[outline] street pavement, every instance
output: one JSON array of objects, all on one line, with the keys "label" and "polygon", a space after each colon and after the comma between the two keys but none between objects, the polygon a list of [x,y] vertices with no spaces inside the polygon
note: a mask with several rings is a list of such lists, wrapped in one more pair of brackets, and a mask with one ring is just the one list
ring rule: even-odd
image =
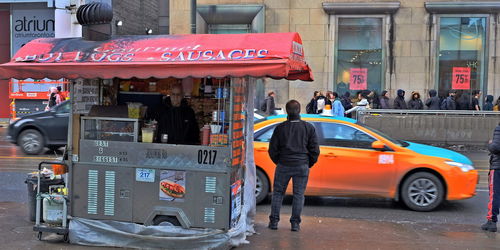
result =
[{"label": "street pavement", "polygon": [[[258,206],[255,221],[256,234],[248,237],[249,244],[243,245],[237,249],[500,249],[500,238],[497,233],[487,233],[480,230],[479,225],[484,222],[488,195],[487,186],[488,155],[485,151],[462,152],[472,159],[481,176],[477,196],[467,200],[447,202],[435,211],[422,213],[408,210],[398,203],[385,199],[355,199],[328,197],[307,197],[303,214],[302,231],[291,233],[288,221],[291,211],[291,198],[286,196],[278,231],[266,229],[270,208],[269,201]],[[24,181],[28,172],[34,171],[41,160],[54,159],[63,152],[47,152],[42,156],[26,156],[16,147],[5,141],[5,129],[0,127],[0,191],[0,225],[0,249],[117,249],[114,248],[77,246],[62,242],[62,236],[49,234],[44,234],[44,241],[38,241],[32,229],[33,223],[28,220],[27,191]]]}]

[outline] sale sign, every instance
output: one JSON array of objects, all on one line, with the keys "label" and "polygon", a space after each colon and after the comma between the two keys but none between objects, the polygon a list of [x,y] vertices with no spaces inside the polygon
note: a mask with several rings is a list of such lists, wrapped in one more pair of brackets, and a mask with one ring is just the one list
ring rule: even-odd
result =
[{"label": "sale sign", "polygon": [[368,69],[366,68],[351,68],[350,71],[350,78],[349,89],[352,90],[366,90],[367,88],[367,73]]},{"label": "sale sign", "polygon": [[466,90],[470,89],[470,82],[471,68],[469,67],[453,67],[452,80],[452,89],[459,90]]}]

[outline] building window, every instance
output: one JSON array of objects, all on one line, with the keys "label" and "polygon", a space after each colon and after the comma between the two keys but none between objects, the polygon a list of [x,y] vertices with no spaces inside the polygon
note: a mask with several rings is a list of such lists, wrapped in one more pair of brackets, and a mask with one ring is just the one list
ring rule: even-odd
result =
[{"label": "building window", "polygon": [[486,37],[487,17],[470,17],[439,17],[439,39],[437,81],[439,95],[443,97],[447,96],[449,90],[456,90],[457,94],[456,98],[460,98],[461,95],[465,94],[471,98],[471,92],[474,90],[486,90],[485,82],[486,62],[485,57],[486,43],[487,39]]},{"label": "building window", "polygon": [[346,18],[338,17],[337,28],[337,42],[336,46],[334,88],[339,94],[343,94],[348,91],[352,94],[361,90],[374,90],[380,93],[382,89],[384,67],[383,60],[383,18]]}]

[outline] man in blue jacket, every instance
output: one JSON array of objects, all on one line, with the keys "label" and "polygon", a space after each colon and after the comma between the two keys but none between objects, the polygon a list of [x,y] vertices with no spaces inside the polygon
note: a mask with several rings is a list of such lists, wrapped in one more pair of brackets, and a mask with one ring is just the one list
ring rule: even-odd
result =
[{"label": "man in blue jacket", "polygon": [[268,152],[273,162],[277,165],[274,178],[273,193],[272,198],[270,220],[268,227],[273,230],[277,230],[280,217],[280,210],[285,192],[289,182],[293,177],[293,193],[292,214],[290,220],[292,231],[299,231],[301,219],[300,215],[304,204],[304,194],[308,180],[309,170],[317,161],[320,151],[316,133],[313,125],[300,119],[300,103],[294,99],[285,104],[288,117],[287,121],[280,123],[275,129],[271,138]]},{"label": "man in blue jacket", "polygon": [[481,229],[486,231],[495,232],[497,231],[497,217],[499,213],[500,201],[500,123],[494,130],[493,138],[490,142],[488,146],[490,153],[490,170],[488,175],[489,191],[488,212],[486,218],[487,218],[487,222],[481,226]]}]

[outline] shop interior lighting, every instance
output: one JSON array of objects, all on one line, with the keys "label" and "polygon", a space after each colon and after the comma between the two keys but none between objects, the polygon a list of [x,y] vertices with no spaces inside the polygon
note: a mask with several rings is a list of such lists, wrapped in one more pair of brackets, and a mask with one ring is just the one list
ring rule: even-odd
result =
[{"label": "shop interior lighting", "polygon": [[152,29],[148,28],[146,28],[146,33],[147,35],[151,35],[153,33]]}]

